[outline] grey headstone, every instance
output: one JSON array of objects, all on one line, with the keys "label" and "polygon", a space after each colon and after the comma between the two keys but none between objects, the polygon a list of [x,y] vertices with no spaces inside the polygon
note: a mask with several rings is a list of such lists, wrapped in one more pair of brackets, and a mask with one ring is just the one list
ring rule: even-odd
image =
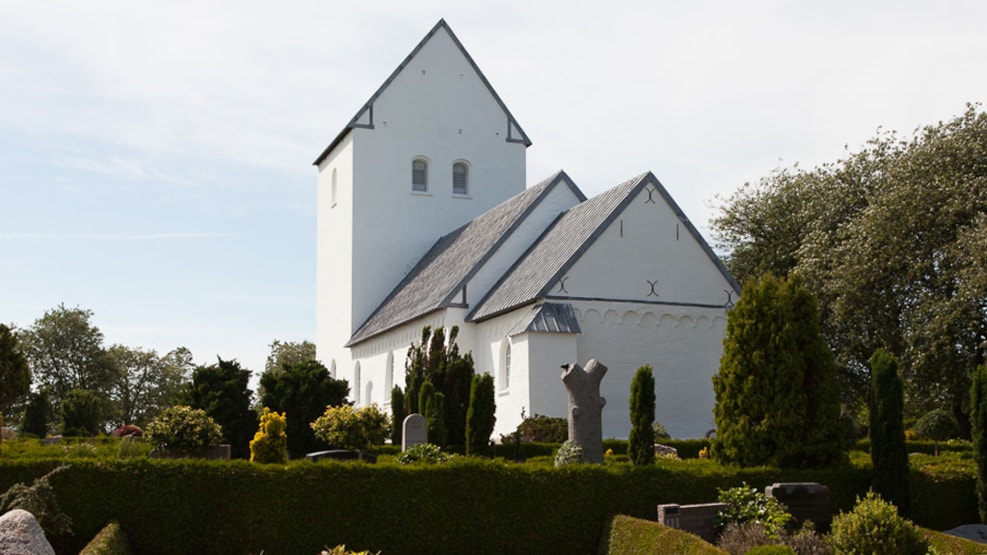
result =
[{"label": "grey headstone", "polygon": [[789,483],[776,483],[765,487],[765,495],[776,499],[787,507],[788,512],[795,518],[798,525],[807,520],[813,522],[817,531],[824,533],[829,531],[832,519],[832,515],[830,507],[830,487],[818,483],[808,482],[791,482]]},{"label": "grey headstone", "polygon": [[402,451],[405,451],[414,446],[428,442],[428,430],[426,418],[420,414],[414,413],[407,416],[403,422]]},{"label": "grey headstone", "polygon": [[602,410],[607,401],[599,394],[601,380],[607,371],[607,367],[595,359],[590,359],[585,370],[577,363],[569,364],[562,373],[561,378],[568,391],[568,424],[569,438],[580,446],[588,462],[599,464],[604,463],[604,456],[602,440]]},{"label": "grey headstone", "polygon": [[0,516],[0,553],[7,555],[55,555],[53,548],[47,540],[41,527],[31,513],[20,509],[14,509]]}]

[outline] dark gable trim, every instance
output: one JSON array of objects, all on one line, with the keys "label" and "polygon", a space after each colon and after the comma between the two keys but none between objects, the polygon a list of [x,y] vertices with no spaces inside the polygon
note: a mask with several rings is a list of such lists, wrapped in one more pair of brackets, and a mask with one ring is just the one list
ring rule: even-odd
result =
[{"label": "dark gable trim", "polygon": [[[373,129],[373,107],[374,103],[424,46],[440,29],[444,29],[478,76],[489,92],[507,117],[507,142],[520,143],[526,147],[532,144],[530,140],[485,76],[444,19],[440,19],[437,23],[388,77],[330,144],[326,147],[313,163],[316,167],[342,142],[351,129],[356,128]],[[357,122],[369,110],[370,124],[358,124]],[[512,128],[516,128],[521,137],[512,137]]]}]

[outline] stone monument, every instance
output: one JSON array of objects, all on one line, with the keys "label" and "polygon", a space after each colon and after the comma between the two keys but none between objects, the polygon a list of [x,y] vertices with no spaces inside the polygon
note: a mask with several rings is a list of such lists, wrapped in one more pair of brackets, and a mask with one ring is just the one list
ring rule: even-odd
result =
[{"label": "stone monument", "polygon": [[428,426],[425,417],[420,414],[414,413],[407,416],[403,422],[402,447],[403,452],[414,446],[428,442]]},{"label": "stone monument", "polygon": [[607,401],[600,394],[600,383],[608,368],[595,359],[590,359],[584,370],[578,363],[563,365],[562,380],[568,391],[568,437],[581,447],[588,462],[602,464],[604,460],[602,437],[602,410]]}]

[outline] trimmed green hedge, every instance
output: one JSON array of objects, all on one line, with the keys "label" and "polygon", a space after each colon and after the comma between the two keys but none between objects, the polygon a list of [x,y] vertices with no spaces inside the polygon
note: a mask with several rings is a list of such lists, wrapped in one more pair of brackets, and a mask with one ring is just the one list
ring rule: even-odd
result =
[{"label": "trimmed green hedge", "polygon": [[[653,467],[575,465],[559,469],[468,459],[428,466],[298,461],[285,465],[258,465],[243,461],[125,459],[72,461],[71,468],[51,478],[61,507],[73,520],[74,538],[51,538],[57,552],[76,552],[109,521],[118,520],[136,553],[316,553],[326,545],[345,544],[352,549],[382,551],[385,555],[412,553],[595,553],[611,516],[621,514],[653,521],[658,503],[701,503],[716,500],[718,491],[745,482],[758,489],[779,481],[814,481],[830,486],[834,509],[849,510],[870,485],[870,468],[860,464],[808,471],[725,467],[710,461],[661,461]],[[912,470],[917,524],[939,529],[976,521],[978,512],[970,474],[928,473]],[[30,482],[59,463],[52,460],[16,461],[0,461],[0,492],[16,481]]]}]

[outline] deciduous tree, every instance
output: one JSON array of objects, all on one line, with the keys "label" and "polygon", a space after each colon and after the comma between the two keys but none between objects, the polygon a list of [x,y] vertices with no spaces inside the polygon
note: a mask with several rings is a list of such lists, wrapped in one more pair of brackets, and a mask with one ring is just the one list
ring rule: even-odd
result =
[{"label": "deciduous tree", "polygon": [[109,389],[109,399],[114,409],[114,420],[118,425],[131,424],[143,427],[163,410],[177,403],[187,385],[194,367],[189,350],[181,346],[162,357],[156,351],[128,347],[118,344],[110,347],[107,352],[108,359],[114,368],[113,376]]}]

